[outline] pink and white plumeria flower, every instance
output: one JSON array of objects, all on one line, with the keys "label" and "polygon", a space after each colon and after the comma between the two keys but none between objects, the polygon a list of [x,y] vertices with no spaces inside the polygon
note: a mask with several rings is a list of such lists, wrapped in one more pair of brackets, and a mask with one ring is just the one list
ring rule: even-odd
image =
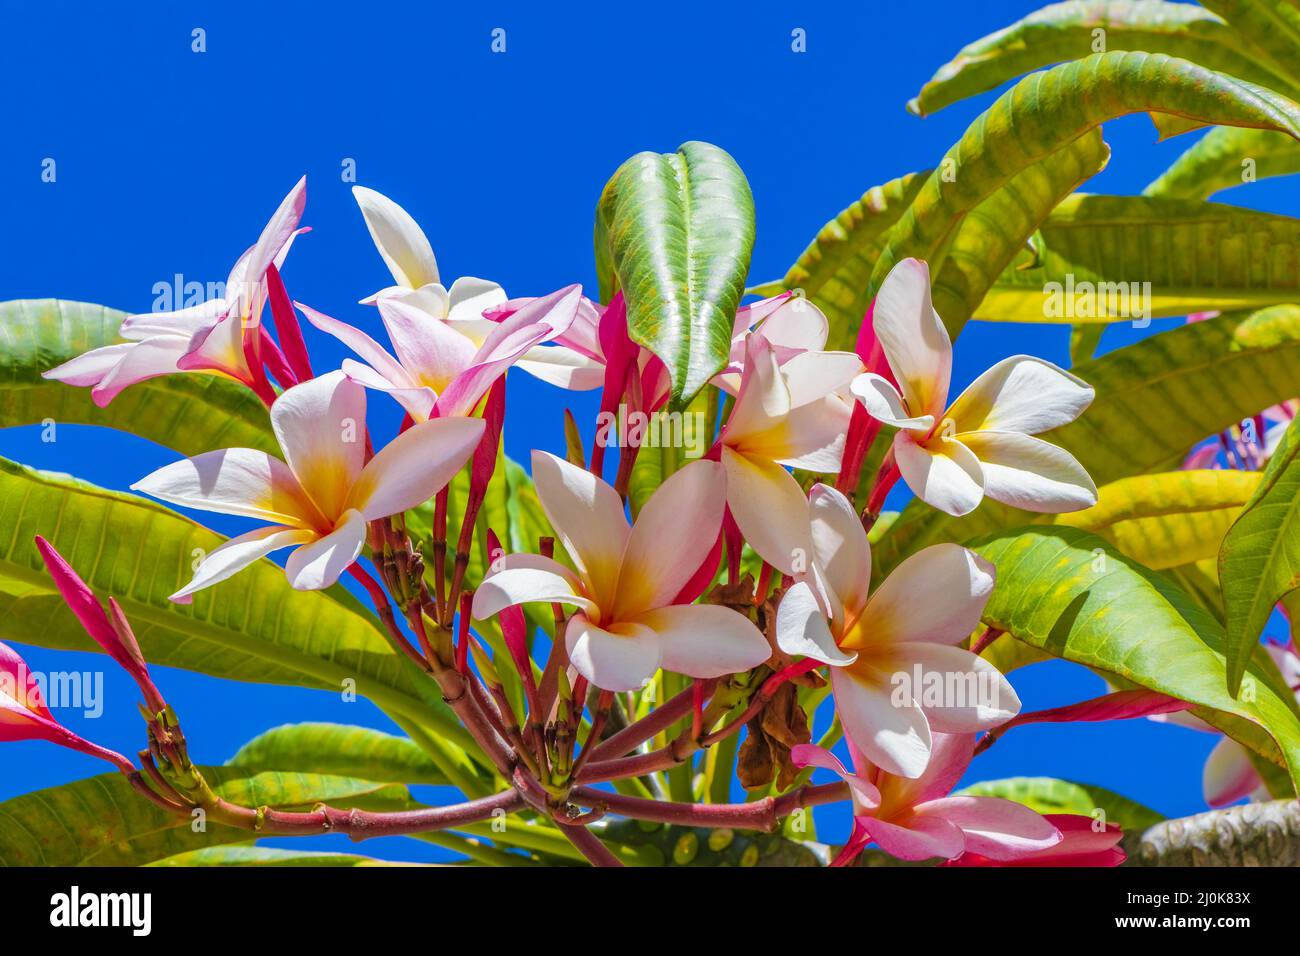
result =
[{"label": "pink and white plumeria flower", "polygon": [[1068,452],[1032,435],[1072,422],[1089,406],[1095,393],[1087,383],[1044,360],[1025,355],[1010,356],[980,375],[950,406],[948,402],[953,350],[946,328],[932,305],[928,265],[916,259],[903,259],[887,276],[874,303],[874,329],[902,394],[886,377],[866,371],[853,382],[852,391],[874,418],[898,429],[891,449],[901,476],[913,493],[932,506],[956,517],[974,511],[985,495],[1005,504],[1035,512],[1064,513],[1088,508],[1097,502],[1096,486],[1082,465]]},{"label": "pink and white plumeria flower", "polygon": [[377,304],[395,350],[396,358],[363,331],[297,303],[312,325],[340,339],[370,364],[345,359],[342,370],[356,383],[387,393],[400,403],[414,422],[425,422],[431,418],[470,415],[492,384],[540,342],[548,341],[568,328],[577,312],[582,288],[575,284],[532,301],[500,324],[483,320],[485,335],[480,343],[402,297],[381,295]]},{"label": "pink and white plumeria flower", "polygon": [[836,710],[850,740],[877,766],[902,777],[916,778],[926,770],[932,751],[933,732],[969,734],[994,727],[1018,714],[1021,702],[1004,676],[988,661],[957,645],[974,631],[994,584],[994,567],[975,553],[952,543],[933,545],[909,557],[870,596],[871,556],[866,532],[847,497],[822,484],[814,486],[805,514],[811,514],[811,566],[808,574],[785,593],[777,610],[777,643],[786,654],[811,658],[829,665]]},{"label": "pink and white plumeria flower", "polygon": [[745,539],[762,559],[784,573],[796,573],[800,554],[809,554],[807,506],[803,491],[786,466],[822,473],[838,473],[853,406],[841,393],[863,368],[857,354],[845,352],[801,352],[782,363],[777,347],[762,334],[750,333],[746,339],[744,369],[735,404],[720,437],[720,459],[726,475],[727,505]]},{"label": "pink and white plumeria flower", "polygon": [[295,546],[285,569],[293,588],[316,589],[331,586],[356,559],[365,543],[367,522],[402,512],[427,501],[446,485],[472,454],[486,427],[481,419],[447,418],[422,423],[407,430],[366,462],[365,390],[339,370],[288,389],[271,408],[272,425],[285,459],[255,449],[237,448],[206,453],[163,467],[135,484],[131,488],[180,506],[268,520],[273,524],[233,538],[210,553],[199,566],[192,581],[170,598],[185,604],[194,592],[218,583],[274,551]]},{"label": "pink and white plumeria flower", "polygon": [[1062,833],[1050,821],[1026,806],[996,797],[949,795],[973,759],[974,736],[935,734],[932,760],[924,774],[913,780],[885,773],[849,744],[854,770],[850,771],[830,752],[814,745],[796,745],[790,753],[795,764],[830,770],[849,784],[854,808],[854,831],[838,861],[849,861],[873,841],[884,852],[901,860],[954,859],[968,853],[1003,863],[1041,854],[1062,842]]},{"label": "pink and white plumeria flower", "polygon": [[92,401],[104,408],[125,388],[142,381],[177,372],[204,372],[230,378],[256,389],[259,383],[258,371],[250,368],[245,349],[245,330],[260,334],[260,319],[267,295],[266,275],[271,266],[280,268],[296,235],[305,206],[306,184],[304,176],[283,200],[253,246],[239,258],[228,277],[222,297],[174,311],[131,315],[122,322],[118,333],[129,341],[97,348],[43,373],[43,377],[80,387],[92,387]]},{"label": "pink and white plumeria flower", "polygon": [[505,556],[501,569],[487,577],[474,595],[473,618],[488,619],[509,606],[530,602],[557,602],[578,608],[565,626],[565,640],[571,664],[595,686],[608,691],[638,690],[660,667],[701,679],[749,670],[771,657],[771,647],[754,624],[738,612],[718,605],[675,604],[717,542],[725,505],[720,465],[710,461],[695,461],[668,478],[643,506],[634,527],[628,524],[621,498],[607,483],[592,474],[548,453],[533,451],[532,472],[542,507],[573,561],[576,572],[551,559],[526,553]]},{"label": "pink and white plumeria flower", "polygon": [[109,762],[128,775],[136,769],[125,757],[85,740],[58,722],[43,701],[38,680],[18,654],[5,644],[0,644],[0,742],[12,742],[28,740],[42,740],[72,749]]},{"label": "pink and white plumeria flower", "polygon": [[[378,304],[383,313],[385,303],[401,302],[465,337],[472,347],[468,351],[481,350],[494,334],[494,323],[484,317],[485,311],[499,310],[510,304],[503,288],[493,281],[472,277],[457,278],[447,290],[441,283],[438,267],[430,242],[412,216],[393,200],[371,189],[355,186],[353,191],[375,245],[392,274],[395,283],[361,300],[363,304]],[[540,379],[564,388],[582,390],[598,387],[602,382],[597,364],[591,359],[558,343],[550,346],[532,342],[512,363]],[[533,298],[514,301],[512,313],[533,302]],[[555,336],[562,335],[567,324],[557,329]],[[385,314],[391,336],[393,324]]]}]

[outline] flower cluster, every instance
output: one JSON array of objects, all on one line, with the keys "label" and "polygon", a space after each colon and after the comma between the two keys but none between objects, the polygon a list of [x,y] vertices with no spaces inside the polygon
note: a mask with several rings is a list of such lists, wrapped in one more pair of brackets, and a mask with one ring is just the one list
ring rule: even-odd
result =
[{"label": "flower cluster", "polygon": [[[141,479],[132,488],[172,504],[258,519],[266,524],[213,549],[171,599],[181,604],[275,551],[292,547],[284,570],[294,589],[325,589],[349,572],[368,589],[398,648],[432,675],[471,733],[529,802],[558,792],[582,799],[582,786],[669,766],[749,723],[795,686],[829,685],[854,770],[808,741],[787,749],[790,766],[828,769],[844,781],[818,793],[852,797],[856,824],[840,860],[850,862],[869,842],[895,857],[963,862],[1117,862],[1116,830],[1038,814],[1002,799],[950,795],[975,751],[977,737],[1016,718],[1021,704],[1006,677],[980,653],[981,620],[997,569],[971,549],[940,543],[911,555],[874,586],[869,530],[898,478],[922,501],[953,516],[968,514],[988,498],[1034,512],[1071,512],[1096,503],[1094,482],[1070,453],[1035,436],[1077,418],[1093,398],[1089,385],[1044,360],[1020,355],[998,362],[949,403],[953,345],[931,302],[929,267],[914,258],[899,262],[879,289],[855,352],[826,350],[829,322],[813,303],[789,292],[737,310],[729,361],[710,384],[718,393],[707,453],[674,469],[628,517],[629,481],[639,448],[622,447],[615,483],[604,480],[604,444],[569,441],[565,457],[534,450],[530,468],[540,503],[560,545],[495,555],[481,581],[466,580],[478,509],[498,459],[507,370],[517,367],[554,387],[600,391],[603,413],[623,405],[651,414],[667,403],[672,383],[666,363],[630,336],[622,293],[599,305],[572,284],[540,296],[512,299],[494,282],[464,276],[445,288],[428,237],[397,203],[369,189],[354,189],[366,225],[394,283],[360,301],[376,308],[390,344],[288,297],[280,273],[303,217],[306,182],[298,183],[232,270],[223,298],[172,313],[130,316],[120,327],[124,342],[94,350],[46,373],[107,403],[129,385],[160,375],[200,372],[239,381],[264,400],[279,453],[232,447],[177,461]],[[631,753],[661,726],[599,737],[615,695],[648,687],[662,670],[693,679],[683,696],[661,704],[651,721],[689,719],[692,732],[661,752]],[[120,613],[111,620],[52,551],[50,571],[92,635],[141,679],[152,712],[164,708]],[[529,696],[526,717],[499,700],[498,667],[470,628],[499,628]],[[297,314],[356,353],[337,370],[315,374]],[[399,434],[381,445],[367,425],[367,390],[388,395],[406,415]],[[553,614],[558,641],[534,675],[523,608]],[[0,725],[62,741],[39,700],[4,708]],[[468,464],[470,489],[459,542],[447,538],[448,484]],[[432,548],[413,548],[402,516],[434,500]],[[592,687],[593,727],[577,760],[561,752],[562,728],[575,731]],[[892,434],[882,462],[862,481],[866,452],[886,427]],[[418,641],[414,648],[390,605],[390,595]],[[363,568],[366,557],[379,569],[388,593]],[[268,302],[275,334],[261,318]]]}]

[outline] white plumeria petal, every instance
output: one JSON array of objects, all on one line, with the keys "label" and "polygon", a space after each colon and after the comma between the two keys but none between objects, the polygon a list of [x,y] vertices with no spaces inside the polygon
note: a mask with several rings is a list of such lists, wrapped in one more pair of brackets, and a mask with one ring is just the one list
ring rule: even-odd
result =
[{"label": "white plumeria petal", "polygon": [[950,515],[960,517],[973,511],[980,503],[984,494],[984,478],[979,459],[971,450],[955,439],[933,439],[924,446],[915,442],[909,432],[901,431],[894,436],[893,451],[901,476],[911,491],[928,504]]},{"label": "white plumeria petal", "polygon": [[122,361],[128,352],[136,347],[137,343],[128,342],[105,346],[88,351],[42,373],[44,379],[58,381],[77,387],[97,386],[103,378]]},{"label": "white plumeria petal", "polygon": [[348,510],[343,516],[333,531],[296,549],[286,562],[286,573],[292,586],[299,590],[318,590],[333,585],[344,571],[357,559],[365,543],[367,529],[366,520],[358,510]]},{"label": "white plumeria petal", "polygon": [[380,254],[398,285],[412,289],[439,281],[438,267],[429,240],[411,216],[395,202],[374,190],[354,185],[352,192],[361,209],[368,230]]},{"label": "white plumeria petal", "polygon": [[272,526],[256,529],[227,541],[207,554],[196,570],[193,579],[169,598],[173,603],[191,604],[193,593],[225,580],[254,563],[261,558],[279,549],[303,544],[316,538],[315,532],[301,529]]},{"label": "white plumeria petal", "polygon": [[1086,470],[1069,452],[1044,440],[1014,432],[977,431],[961,433],[957,439],[978,458],[984,481],[984,491],[987,496],[1008,505],[1039,513],[1063,513],[1081,510],[1096,505],[1098,498],[1096,486]]},{"label": "white plumeria petal", "polygon": [[821,473],[838,473],[841,465],[847,433],[852,414],[852,403],[836,393],[791,410],[780,433],[781,439],[766,446],[750,445],[753,454],[763,453],[785,466]]},{"label": "white plumeria petal", "polygon": [[839,649],[827,623],[826,613],[818,601],[811,587],[805,582],[797,582],[785,592],[777,609],[776,636],[778,646],[786,655],[808,657],[837,666],[848,665],[857,659],[857,653],[845,653]]},{"label": "white plumeria petal", "polygon": [[303,491],[288,466],[275,456],[254,449],[235,448],[208,452],[164,466],[131,485],[131,489],[180,506],[221,513],[245,516],[298,527],[318,523],[321,517]]},{"label": "white plumeria petal", "polygon": [[118,361],[92,389],[92,399],[98,407],[106,407],[124,389],[139,382],[181,371],[179,363],[189,353],[189,343],[177,337],[169,336],[157,336],[128,346],[128,350],[122,352]]},{"label": "white plumeria petal", "polygon": [[952,345],[946,329],[932,305],[928,264],[908,257],[895,265],[880,286],[873,309],[873,327],[912,416],[931,415],[938,419],[946,405],[952,366]]},{"label": "white plumeria petal", "polygon": [[747,618],[733,609],[716,605],[699,604],[668,606],[638,614],[634,623],[648,627],[657,637],[662,655],[660,666],[674,672],[697,678],[706,679],[748,671],[771,658],[772,649],[757,627]]},{"label": "white plumeria petal", "polygon": [[884,424],[898,428],[927,433],[934,427],[935,419],[933,415],[910,416],[902,397],[892,383],[879,374],[867,372],[855,377],[849,388],[871,416]]},{"label": "white plumeria petal", "polygon": [[853,505],[840,491],[819,482],[809,492],[809,505],[813,551],[827,583],[839,600],[848,616],[856,618],[867,602],[871,571],[871,554],[867,534]]},{"label": "white plumeria petal", "polygon": [[904,642],[924,642],[954,645],[966,639],[977,626],[995,583],[994,565],[972,551],[952,543],[942,543],[925,548],[904,559],[867,600],[864,618],[868,623],[860,639],[847,641],[846,645],[861,649],[866,646],[881,647]]},{"label": "white plumeria petal", "polygon": [[751,458],[723,446],[721,460],[726,475],[727,501],[732,514],[745,539],[761,558],[783,573],[794,573],[808,568],[812,562],[812,546],[806,497],[792,475],[774,462]]},{"label": "white plumeria petal", "polygon": [[534,377],[563,389],[577,391],[593,390],[602,387],[605,373],[603,364],[564,346],[535,346],[525,353],[525,357],[515,365]]},{"label": "white plumeria petal", "polygon": [[908,686],[924,712],[932,730],[940,733],[967,734],[990,729],[1008,721],[1020,711],[1021,702],[1006,678],[988,661],[962,648],[926,642],[896,644],[891,659],[897,669],[893,675],[898,684]]},{"label": "white plumeria petal", "polygon": [[863,371],[861,359],[853,352],[835,351],[831,352],[818,351],[799,353],[781,365],[780,369],[789,391],[791,408],[797,408],[818,401],[830,394],[847,388]]},{"label": "white plumeria petal", "polygon": [[508,297],[500,285],[488,280],[472,277],[460,277],[454,281],[449,291],[449,301],[448,318],[454,320],[472,320],[481,319],[484,312],[508,301]]},{"label": "white plumeria petal", "polygon": [[1047,361],[1029,355],[1018,355],[1004,359],[979,376],[952,404],[946,415],[956,422],[958,432],[986,430],[1035,434],[1072,422],[1086,409],[1093,399],[1095,392],[1086,382]]},{"label": "white plumeria petal", "polygon": [[429,500],[447,485],[473,453],[480,441],[486,426],[482,419],[458,418],[442,418],[418,424],[408,429],[379,451],[364,468],[352,488],[347,507],[359,509],[367,521],[403,512]]},{"label": "white plumeria petal", "polygon": [[592,595],[602,604],[612,606],[616,597],[619,571],[626,545],[631,533],[620,497],[607,483],[586,471],[548,453],[535,450],[532,455],[532,473],[539,498],[547,517],[583,578],[590,584]]},{"label": "white plumeria petal", "polygon": [[475,591],[471,615],[476,620],[484,620],[511,606],[528,603],[562,603],[578,607],[589,613],[600,613],[595,604],[577,592],[570,575],[563,574],[541,567],[516,567],[505,569],[487,577]]},{"label": "white plumeria petal", "polygon": [[339,370],[292,387],[280,395],[270,410],[272,426],[289,466],[303,488],[327,518],[338,519],[346,508],[352,487],[361,473],[365,457],[366,411],[365,390]]},{"label": "white plumeria petal", "polygon": [[905,698],[894,699],[885,674],[869,674],[870,680],[859,675],[861,661],[853,666],[832,668],[830,674],[836,709],[848,737],[867,759],[888,773],[909,778],[919,777],[926,768],[931,750],[931,733],[925,714],[913,701]]},{"label": "white plumeria petal", "polygon": [[799,744],[791,748],[791,760],[797,767],[813,767],[828,770],[840,777],[851,788],[855,813],[865,812],[878,807],[881,801],[881,795],[878,789],[867,780],[849,771],[832,752],[821,747],[809,744]]},{"label": "white plumeria petal", "polygon": [[[303,176],[284,198],[262,231],[257,242],[250,251],[246,262],[244,280],[247,286],[242,292],[245,298],[242,304],[247,308],[256,299],[256,287],[260,287],[270,266],[284,247],[292,242],[305,208],[306,198],[306,176]],[[228,298],[233,290],[227,289]]]},{"label": "white plumeria petal", "polygon": [[575,614],[568,622],[565,629],[566,648],[574,668],[596,687],[610,691],[639,690],[660,666],[661,648],[655,633],[643,625],[620,623],[612,626],[616,630],[607,630],[592,624],[584,614]]},{"label": "white plumeria petal", "polygon": [[643,611],[669,604],[682,589],[709,554],[718,537],[726,505],[726,482],[721,464],[699,459],[687,465],[669,477],[650,497],[641,510],[626,543],[621,563],[613,614],[619,620],[635,617]]}]

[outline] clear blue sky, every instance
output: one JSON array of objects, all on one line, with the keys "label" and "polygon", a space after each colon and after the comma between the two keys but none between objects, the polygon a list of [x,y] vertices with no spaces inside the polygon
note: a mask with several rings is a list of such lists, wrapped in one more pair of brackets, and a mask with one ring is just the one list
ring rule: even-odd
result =
[{"label": "clear blue sky", "polygon": [[[340,172],[345,159],[355,159],[358,182],[392,196],[416,217],[432,240],[445,279],[468,274],[498,280],[513,295],[540,294],[577,280],[594,292],[591,215],[601,187],[622,160],[638,150],[670,151],[686,139],[705,139],[730,151],[750,177],[759,225],[751,281],[779,278],[824,222],[874,184],[934,163],[992,97],[955,105],[924,121],[905,113],[904,102],[962,45],[1026,14],[1038,4],[1000,0],[976,4],[795,3],[574,5],[509,3],[372,5],[228,3],[98,5],[4,0],[0,44],[0,100],[7,147],[0,154],[0,187],[8,235],[0,298],[59,297],[148,312],[154,284],[180,273],[190,280],[220,280],[300,174],[308,174],[307,235],[295,246],[284,274],[291,296],[378,333],[377,314],[355,301],[389,281]],[[1126,724],[1030,727],[1013,732],[973,766],[971,779],[1045,774],[1103,785],[1173,815],[1201,810],[1200,771],[1212,737],[1140,721]],[[326,720],[392,727],[377,709],[319,692],[229,683],[161,668],[155,676],[182,715],[197,760],[220,763],[256,733],[286,721]],[[119,489],[177,456],[129,436],[68,426],[48,445],[30,428],[0,432],[0,455]],[[514,374],[506,450],[524,462],[531,447],[561,450],[564,405],[590,423],[595,399],[561,392]],[[1160,145],[1144,116],[1106,126],[1114,156],[1090,191],[1136,193],[1192,142],[1187,136]],[[1067,364],[1066,327],[970,325],[957,344],[957,387],[1006,354],[1028,351]],[[0,799],[100,772],[101,764],[44,744],[7,745]],[[65,713],[70,727],[129,754],[144,743],[132,684],[109,669],[106,714],[96,721]],[[1028,710],[1101,693],[1097,677],[1056,662],[1021,671],[1013,678]],[[1278,212],[1295,205],[1296,186],[1266,181],[1227,193],[1227,201]],[[19,647],[37,670],[101,670],[103,658]],[[334,367],[344,354],[334,341],[309,330],[318,370]],[[364,853],[429,860],[432,850],[403,842],[365,846]],[[380,433],[396,425],[393,406],[371,399]],[[1104,343],[1110,349],[1144,333],[1114,328]],[[489,50],[493,28],[506,30],[506,54]],[[203,515],[214,528],[233,534],[246,525]],[[792,29],[806,30],[807,53],[791,52]],[[194,28],[206,30],[206,53],[191,52]],[[40,181],[45,158],[57,162],[57,182]]]}]

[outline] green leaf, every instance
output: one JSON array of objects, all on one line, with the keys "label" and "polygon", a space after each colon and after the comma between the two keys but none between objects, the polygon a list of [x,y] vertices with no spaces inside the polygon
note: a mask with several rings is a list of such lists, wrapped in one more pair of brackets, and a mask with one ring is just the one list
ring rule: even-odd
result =
[{"label": "green leaf", "polygon": [[658,432],[658,444],[645,443],[639,448],[628,484],[628,500],[634,520],[655,490],[675,472],[686,464],[699,458],[710,448],[713,436],[708,430],[709,424],[715,420],[719,393],[711,389],[698,394],[680,414],[680,426],[670,424],[675,418],[664,418]]},{"label": "green leaf", "polygon": [[1144,195],[1169,198],[1205,199],[1218,191],[1261,179],[1300,172],[1300,144],[1286,134],[1269,131],[1216,126],[1178,158],[1164,173],[1145,188]]},{"label": "green leaf", "polygon": [[1202,0],[1202,5],[1220,16],[1264,54],[1263,58],[1276,70],[1296,80],[1300,78],[1297,68],[1300,63],[1300,11],[1292,0]]},{"label": "green leaf", "polygon": [[742,297],[755,234],[753,200],[747,181],[734,160],[723,150],[702,142],[686,142],[674,154],[639,153],[627,160],[606,184],[597,208],[596,246],[598,263],[609,263],[602,271],[602,298],[612,293],[611,278],[625,292],[630,336],[665,361],[671,375],[674,405],[683,406],[726,364],[735,312]]},{"label": "green leaf", "polygon": [[1082,511],[1055,516],[1055,524],[1079,528],[1103,537],[1123,554],[1157,571],[1215,557],[1226,533],[1260,483],[1258,472],[1219,469],[1175,471],[1124,478],[1100,487],[1098,504]]},{"label": "green leaf", "polygon": [[982,114],[951,149],[895,226],[874,267],[868,296],[872,295],[892,268],[903,258],[913,256],[930,261],[942,254],[961,220],[1015,176],[1107,120],[1138,112],[1170,113],[1205,123],[1275,129],[1300,138],[1300,107],[1274,93],[1181,59],[1138,52],[1099,53],[1022,79]]},{"label": "green leaf", "polygon": [[1194,713],[1262,755],[1287,767],[1293,781],[1300,779],[1300,723],[1289,688],[1277,688],[1275,677],[1252,661],[1248,669],[1255,679],[1252,699],[1235,700],[1227,691],[1223,628],[1172,586],[1165,577],[1128,559],[1097,537],[1070,528],[1034,528],[1009,531],[974,544],[972,548],[997,568],[997,582],[981,621],[1056,656],[1113,676],[1120,686],[1136,685],[1194,703]]},{"label": "green leaf", "polygon": [[167,597],[190,579],[195,555],[212,551],[223,539],[186,518],[137,496],[110,491],[64,476],[40,472],[0,459],[0,541],[6,542],[0,557],[0,637],[52,648],[99,651],[60,598],[32,541],[37,533],[47,537],[98,594],[116,596],[131,622],[147,660],[233,680],[308,686],[338,692],[349,687],[384,708],[405,715],[467,748],[474,745],[449,710],[435,711],[422,702],[400,660],[384,640],[373,617],[339,587],[332,593],[293,590],[281,568],[264,559],[224,582],[198,593],[190,606],[172,604]]},{"label": "green leaf", "polygon": [[1285,92],[1295,87],[1282,72],[1271,70],[1248,41],[1214,14],[1193,5],[1158,0],[1076,0],[1048,5],[1015,23],[965,46],[954,59],[940,68],[907,108],[922,117],[960,100],[991,90],[1018,76],[1055,64],[1096,54],[1099,41],[1105,51],[1133,50],[1175,56],[1227,74]]},{"label": "green leaf", "polygon": [[247,388],[216,376],[196,373],[170,375],[132,385],[103,410],[92,402],[89,388],[77,388],[41,378],[41,373],[96,347],[121,342],[116,329],[128,314],[93,304],[51,299],[35,299],[0,302],[0,428],[43,423],[96,425],[129,432],[188,455],[225,447],[250,447],[279,454],[264,405]]},{"label": "green leaf", "polygon": [[265,732],[247,743],[228,761],[228,765],[265,770],[312,772],[391,783],[446,785],[448,781],[445,775],[413,741],[369,728],[328,723],[284,724]]},{"label": "green leaf", "polygon": [[[1077,366],[1073,371],[1096,389],[1096,398],[1078,421],[1039,436],[1073,453],[1099,486],[1130,475],[1174,470],[1195,443],[1300,392],[1300,307],[1286,306],[1262,310],[1248,317],[1227,316],[1174,328]],[[873,573],[878,578],[913,551],[940,541],[964,541],[993,530],[1043,519],[987,500],[975,512],[963,518],[952,518],[918,502],[911,502],[874,550]]]},{"label": "green leaf", "polygon": [[1282,597],[1300,587],[1300,457],[1300,429],[1293,421],[1266,467],[1261,483],[1224,539],[1218,562],[1226,612],[1228,643],[1228,687],[1236,695],[1244,667],[1273,608]]},{"label": "green leaf", "polygon": [[886,234],[913,200],[931,172],[927,171],[911,173],[870,189],[823,227],[782,279],[748,290],[756,294],[771,295],[790,289],[799,289],[827,315],[830,327],[827,349],[854,350],[856,335],[870,300],[865,295],[876,259],[886,240]]},{"label": "green leaf", "polygon": [[186,852],[147,864],[154,867],[205,867],[214,866],[263,867],[336,867],[381,866],[421,866],[429,864],[409,863],[395,863],[355,854],[312,851],[298,851],[259,846],[228,846],[203,849]]},{"label": "green leaf", "polygon": [[975,783],[956,792],[962,795],[996,797],[1022,804],[1042,814],[1070,814],[1090,816],[1100,809],[1103,822],[1116,824],[1126,832],[1144,830],[1165,818],[1154,810],[1104,788],[1048,777],[1016,777]]},{"label": "green leaf", "polygon": [[1212,310],[1228,311],[1300,301],[1300,219],[1258,212],[1199,200],[1077,194],[1068,198],[1047,217],[1040,230],[1043,246],[1034,264],[1003,271],[975,311],[974,318],[993,321],[1108,324],[1119,319],[1146,320]]},{"label": "green leaf", "polygon": [[[0,866],[136,866],[198,849],[248,841],[249,831],[208,822],[205,832],[194,833],[190,816],[170,814],[134,792],[123,775],[114,773],[34,792],[0,803]],[[357,807],[374,810],[406,809],[411,801],[404,787],[328,775],[263,772],[218,767],[201,769],[206,779],[220,797],[245,807],[265,806],[280,809],[308,809],[322,801],[339,808]]]},{"label": "green leaf", "polygon": [[1033,239],[1036,245],[1042,242],[1039,230],[1049,216],[1077,187],[1105,168],[1111,152],[1103,140],[1100,128],[1095,128],[1021,172],[970,211],[959,224],[932,281],[933,304],[949,328],[958,331],[986,297],[996,281]]}]

